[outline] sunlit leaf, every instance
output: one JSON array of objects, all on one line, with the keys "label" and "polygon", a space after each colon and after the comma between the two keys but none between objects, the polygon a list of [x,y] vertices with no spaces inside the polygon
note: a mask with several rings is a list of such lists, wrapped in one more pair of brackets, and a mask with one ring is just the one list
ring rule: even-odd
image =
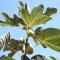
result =
[{"label": "sunlit leaf", "polygon": [[27,3],[23,6],[25,7],[21,9],[23,10],[18,9],[20,10],[18,11],[20,16],[26,25],[27,27],[31,28],[36,25],[43,24],[47,22],[52,19],[50,16],[51,15],[57,12],[57,9],[55,8],[47,8],[46,12],[44,14],[44,8],[43,4],[40,5],[32,9],[31,14],[29,11]]},{"label": "sunlit leaf", "polygon": [[44,6],[43,5],[39,5],[38,7],[33,8],[32,13],[31,11],[32,19],[33,21],[38,19],[41,18],[42,14],[43,15]]},{"label": "sunlit leaf", "polygon": [[46,23],[48,21],[52,18],[51,17],[43,15],[42,17],[36,20],[32,21],[31,25],[33,26]]},{"label": "sunlit leaf", "polygon": [[31,25],[35,25],[33,24],[36,23],[38,19],[39,20],[43,15],[44,6],[43,5],[39,5],[38,7],[33,8],[32,12],[31,13]]}]

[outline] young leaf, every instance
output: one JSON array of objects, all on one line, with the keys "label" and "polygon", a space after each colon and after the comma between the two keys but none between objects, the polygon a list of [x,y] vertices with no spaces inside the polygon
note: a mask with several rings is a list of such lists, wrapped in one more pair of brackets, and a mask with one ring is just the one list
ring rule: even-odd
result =
[{"label": "young leaf", "polygon": [[23,7],[21,11],[19,8],[19,12],[18,10],[19,14],[26,25],[27,27],[31,28],[36,25],[43,24],[50,20],[51,20],[50,14],[51,15],[57,12],[57,9],[55,8],[47,8],[46,12],[44,14],[44,6],[42,4],[34,8],[33,9],[31,13],[29,13],[28,6],[26,2],[25,7],[24,9]]}]

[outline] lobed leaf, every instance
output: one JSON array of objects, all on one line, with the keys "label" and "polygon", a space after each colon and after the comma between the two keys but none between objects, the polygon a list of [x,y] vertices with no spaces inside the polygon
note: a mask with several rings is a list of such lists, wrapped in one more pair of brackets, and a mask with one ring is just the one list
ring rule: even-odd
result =
[{"label": "lobed leaf", "polygon": [[42,17],[37,20],[32,21],[31,25],[33,26],[46,23],[48,21],[52,18],[51,17],[43,15]]},{"label": "lobed leaf", "polygon": [[10,44],[8,44],[4,47],[3,51],[7,51],[10,50],[11,52],[9,55],[10,57],[14,55],[16,52],[20,50],[23,51],[23,43],[24,45],[23,41],[18,41],[14,39],[11,39],[9,43]]},{"label": "lobed leaf", "polygon": [[37,41],[38,41],[44,46],[49,47],[57,51],[60,51],[60,29],[52,28],[46,28],[48,29],[44,29],[39,31],[39,30],[38,28],[36,32],[35,30],[35,36]]},{"label": "lobed leaf", "polygon": [[31,11],[31,16],[33,21],[36,20],[38,20],[43,14],[44,6],[42,4],[37,7],[33,8],[32,13]]},{"label": "lobed leaf", "polygon": [[20,18],[15,14],[14,13],[13,18],[9,17],[7,13],[2,13],[2,14],[5,19],[5,21],[0,21],[0,25],[5,26],[19,26],[19,23],[24,26],[26,25],[22,19]]},{"label": "lobed leaf", "polygon": [[25,23],[27,27],[31,28],[36,25],[43,24],[49,21],[50,19],[51,21],[51,19],[50,15],[54,14],[58,11],[57,10],[56,8],[47,8],[46,12],[44,14],[44,8],[43,4],[40,5],[34,8],[33,9],[31,13],[29,11],[27,3],[23,6],[25,7],[21,9],[23,10],[18,9],[20,10],[18,11],[20,16],[21,16],[22,19]]}]

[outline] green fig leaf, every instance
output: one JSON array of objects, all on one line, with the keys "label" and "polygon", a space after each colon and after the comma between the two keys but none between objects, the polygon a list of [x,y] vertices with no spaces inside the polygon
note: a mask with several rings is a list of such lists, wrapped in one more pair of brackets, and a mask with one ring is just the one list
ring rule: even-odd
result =
[{"label": "green fig leaf", "polygon": [[57,10],[56,8],[49,8],[49,6],[46,10],[45,15],[49,16],[54,14],[58,11]]},{"label": "green fig leaf", "polygon": [[46,29],[42,29],[44,30],[38,29],[36,29],[35,34],[36,40],[38,41],[43,45],[47,47],[49,47],[57,51],[60,51],[60,29],[52,28],[48,28]]}]

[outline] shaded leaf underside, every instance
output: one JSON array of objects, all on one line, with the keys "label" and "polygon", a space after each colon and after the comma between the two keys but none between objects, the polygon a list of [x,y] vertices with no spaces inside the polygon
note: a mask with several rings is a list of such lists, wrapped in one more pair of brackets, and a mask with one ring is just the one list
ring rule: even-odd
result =
[{"label": "shaded leaf underside", "polygon": [[1,58],[0,56],[0,60],[14,60],[14,59],[10,57],[2,56]]},{"label": "shaded leaf underside", "polygon": [[17,51],[22,50],[23,46],[23,43],[20,47],[19,45],[19,41],[15,40],[16,39],[11,39],[9,44],[4,47],[3,51],[7,51],[10,50],[12,52],[7,56],[11,56],[10,57],[14,55]]}]

